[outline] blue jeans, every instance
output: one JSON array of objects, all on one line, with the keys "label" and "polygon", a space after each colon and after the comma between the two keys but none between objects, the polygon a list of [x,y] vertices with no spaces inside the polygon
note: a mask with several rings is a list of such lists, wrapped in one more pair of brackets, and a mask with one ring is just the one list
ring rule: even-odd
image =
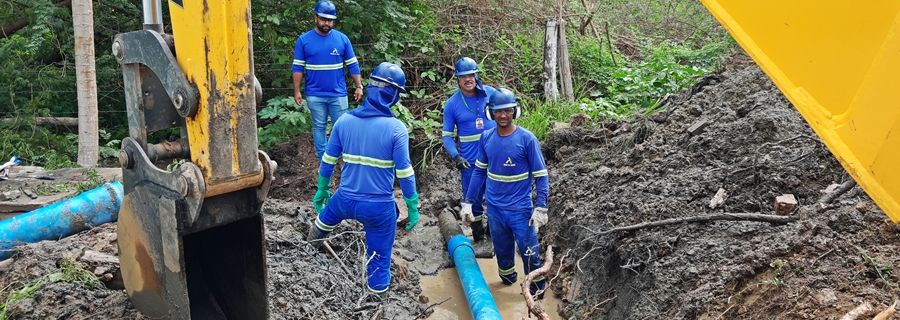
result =
[{"label": "blue jeans", "polygon": [[342,115],[348,110],[348,99],[346,96],[340,97],[326,97],[306,96],[307,105],[311,113],[312,123],[312,130],[313,142],[316,154],[318,160],[320,161],[325,150],[327,141],[326,134],[327,121],[330,114],[332,124]]}]

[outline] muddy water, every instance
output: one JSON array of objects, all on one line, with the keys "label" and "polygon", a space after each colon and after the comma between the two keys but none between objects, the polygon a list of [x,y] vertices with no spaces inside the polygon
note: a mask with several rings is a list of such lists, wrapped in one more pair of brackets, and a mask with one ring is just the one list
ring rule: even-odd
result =
[{"label": "muddy water", "polygon": [[[439,305],[434,307],[435,311],[428,319],[440,320],[455,319],[472,319],[463,291],[459,283],[458,276],[455,268],[449,268],[440,271],[436,276],[424,276],[421,280],[423,294],[429,298],[429,303],[437,303],[449,299]],[[521,260],[516,256],[516,266],[520,281],[513,285],[507,286],[502,283],[498,276],[497,264],[495,259],[478,259],[478,263],[504,319],[518,319],[527,318],[527,311],[521,291],[521,280],[524,276]],[[541,302],[551,319],[561,319],[557,312],[560,302],[549,290]]]}]

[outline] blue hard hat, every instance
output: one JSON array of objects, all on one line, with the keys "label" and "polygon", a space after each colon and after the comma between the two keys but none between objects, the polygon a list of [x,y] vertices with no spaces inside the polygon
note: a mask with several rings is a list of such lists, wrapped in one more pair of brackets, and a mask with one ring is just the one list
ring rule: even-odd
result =
[{"label": "blue hard hat", "polygon": [[477,63],[471,58],[467,57],[462,57],[456,61],[455,66],[455,76],[459,77],[460,76],[471,74],[479,72]]},{"label": "blue hard hat", "polygon": [[515,108],[515,110],[512,118],[515,119],[520,117],[522,112],[516,100],[514,93],[508,89],[504,88],[499,88],[492,94],[491,94],[485,107],[485,115],[490,120],[495,120],[490,110],[496,110],[510,108]]},{"label": "blue hard hat", "polygon": [[406,79],[403,71],[398,65],[387,62],[382,62],[375,68],[370,76],[371,79],[397,88],[402,91],[406,91],[405,86]]},{"label": "blue hard hat", "polygon": [[336,6],[332,2],[328,0],[324,0],[317,3],[313,11],[317,16],[327,19],[335,20],[337,17]]},{"label": "blue hard hat", "polygon": [[504,109],[518,106],[514,93],[508,89],[504,88],[499,88],[490,96],[488,104],[491,110]]}]

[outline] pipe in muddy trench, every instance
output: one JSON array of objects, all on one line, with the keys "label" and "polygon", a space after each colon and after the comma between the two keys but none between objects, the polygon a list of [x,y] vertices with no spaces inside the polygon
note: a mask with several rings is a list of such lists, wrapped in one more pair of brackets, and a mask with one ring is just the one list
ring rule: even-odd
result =
[{"label": "pipe in muddy trench", "polygon": [[117,220],[119,208],[123,200],[123,188],[120,182],[107,183],[78,195],[20,215],[0,221],[0,261],[10,257],[14,246],[46,240],[57,240],[101,224]]},{"label": "pipe in muddy trench", "polygon": [[438,216],[440,230],[444,240],[447,244],[448,252],[454,263],[473,318],[477,320],[485,320],[502,319],[501,314],[477,263],[474,247],[470,241],[463,233],[453,214],[444,209]]}]

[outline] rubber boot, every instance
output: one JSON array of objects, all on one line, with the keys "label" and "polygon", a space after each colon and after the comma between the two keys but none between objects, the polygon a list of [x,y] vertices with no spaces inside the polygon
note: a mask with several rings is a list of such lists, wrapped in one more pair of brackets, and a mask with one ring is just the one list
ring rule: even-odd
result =
[{"label": "rubber boot", "polygon": [[325,240],[321,240],[326,237],[327,233],[321,230],[314,224],[310,224],[308,231],[306,240],[313,245],[314,248],[319,251],[325,250],[323,245]]},{"label": "rubber boot", "polygon": [[483,221],[476,221],[469,224],[472,230],[473,240],[473,245],[475,252],[476,258],[490,258],[494,257],[494,253],[492,241],[486,239],[484,232],[487,228],[487,226],[483,224]]},{"label": "rubber boot", "polygon": [[472,229],[473,242],[480,242],[485,240],[485,230],[486,228],[481,220],[477,220],[479,221],[474,221],[470,223],[471,231]]}]

